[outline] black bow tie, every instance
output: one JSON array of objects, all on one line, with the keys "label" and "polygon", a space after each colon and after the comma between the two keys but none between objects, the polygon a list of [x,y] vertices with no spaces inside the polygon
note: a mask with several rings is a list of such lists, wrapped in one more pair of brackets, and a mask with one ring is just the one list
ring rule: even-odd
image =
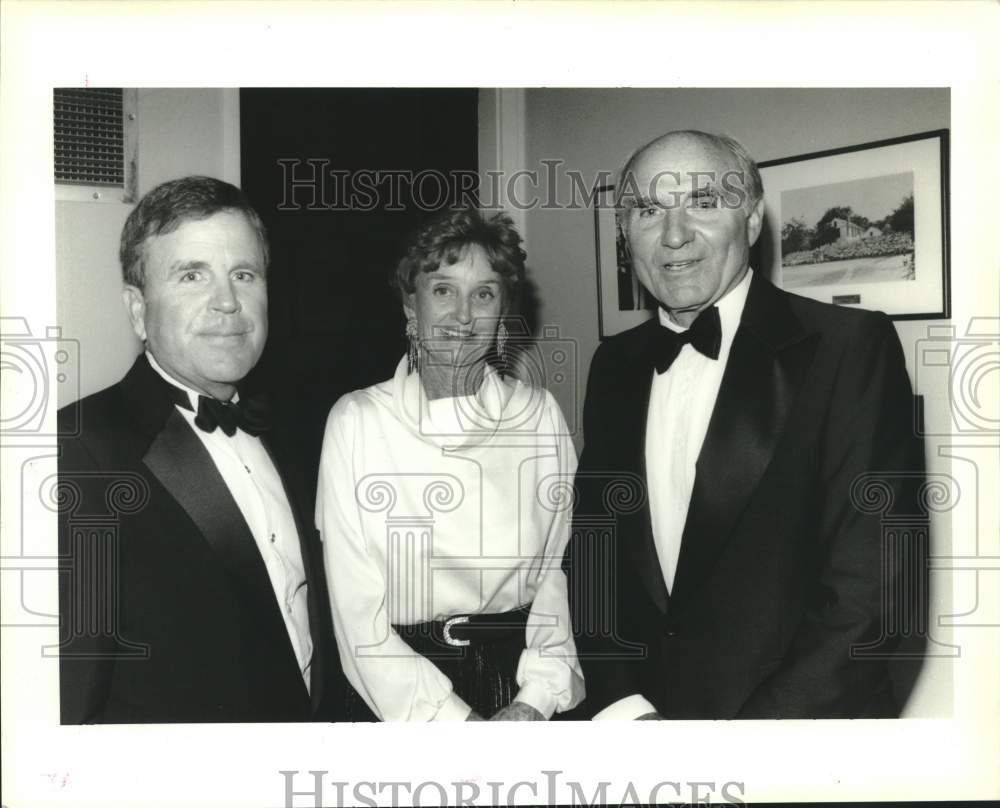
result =
[{"label": "black bow tie", "polygon": [[269,401],[261,394],[244,398],[238,402],[226,402],[200,395],[195,423],[202,430],[211,433],[217,426],[230,438],[239,429],[252,436],[258,436],[270,428],[271,412]]},{"label": "black bow tie", "polygon": [[671,366],[685,344],[689,344],[705,356],[714,360],[718,358],[721,346],[721,323],[717,307],[713,306],[703,311],[686,331],[676,332],[661,325],[657,330],[653,342],[654,361],[657,373],[662,374]]},{"label": "black bow tie", "polygon": [[[264,394],[255,395],[241,398],[239,402],[225,402],[199,394],[195,426],[209,434],[219,427],[230,438],[239,429],[252,436],[257,436],[269,430],[271,423],[271,409],[270,402]],[[169,383],[171,399],[178,405],[189,411],[193,410],[188,393]]]}]

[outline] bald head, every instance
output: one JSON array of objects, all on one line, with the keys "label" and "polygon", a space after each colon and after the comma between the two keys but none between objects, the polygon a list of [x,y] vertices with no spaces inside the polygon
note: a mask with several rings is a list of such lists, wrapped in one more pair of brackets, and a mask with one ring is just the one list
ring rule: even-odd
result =
[{"label": "bald head", "polygon": [[713,134],[697,130],[677,130],[661,135],[636,149],[626,161],[617,184],[617,205],[626,209],[649,200],[653,189],[643,188],[637,180],[638,169],[653,163],[658,167],[658,172],[642,172],[646,177],[660,173],[673,174],[683,172],[682,164],[690,165],[695,159],[705,166],[705,170],[693,177],[691,181],[715,185],[721,196],[720,202],[726,207],[740,207],[749,212],[754,209],[763,197],[763,186],[755,161],[738,141],[728,136]]}]

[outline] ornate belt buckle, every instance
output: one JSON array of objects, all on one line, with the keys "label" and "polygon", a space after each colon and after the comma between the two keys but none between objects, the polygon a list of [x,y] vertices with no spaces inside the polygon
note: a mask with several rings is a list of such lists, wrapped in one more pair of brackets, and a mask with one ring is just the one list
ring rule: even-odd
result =
[{"label": "ornate belt buckle", "polygon": [[442,631],[443,638],[446,643],[453,646],[467,646],[472,642],[468,639],[462,640],[451,636],[450,629],[455,625],[469,623],[469,615],[460,615],[451,618],[445,621]]}]

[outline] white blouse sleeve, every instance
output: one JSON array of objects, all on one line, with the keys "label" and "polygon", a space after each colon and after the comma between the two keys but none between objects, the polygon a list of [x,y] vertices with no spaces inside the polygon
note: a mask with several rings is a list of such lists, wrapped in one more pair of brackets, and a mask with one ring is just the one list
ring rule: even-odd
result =
[{"label": "white blouse sleeve", "polygon": [[378,561],[379,554],[370,552],[369,542],[384,540],[383,536],[365,536],[359,506],[355,493],[365,449],[362,409],[349,393],[332,408],[326,426],[320,464],[315,521],[323,539],[325,569],[329,586],[335,635],[342,666],[348,680],[382,721],[465,720],[472,709],[454,693],[451,681],[432,662],[411,649],[390,626],[387,605],[387,589],[384,565]]},{"label": "white blouse sleeve", "polygon": [[520,658],[517,674],[519,690],[516,700],[529,704],[548,718],[555,712],[564,712],[578,705],[585,696],[584,680],[577,656],[570,619],[566,576],[562,570],[561,562],[569,540],[572,521],[572,486],[577,463],[576,453],[561,411],[551,394],[545,391],[548,412],[542,422],[556,443],[558,455],[558,477],[540,480],[542,490],[537,492],[536,507],[547,507],[552,516],[541,565],[532,568],[531,575],[536,575],[536,590],[526,631],[526,648]]}]

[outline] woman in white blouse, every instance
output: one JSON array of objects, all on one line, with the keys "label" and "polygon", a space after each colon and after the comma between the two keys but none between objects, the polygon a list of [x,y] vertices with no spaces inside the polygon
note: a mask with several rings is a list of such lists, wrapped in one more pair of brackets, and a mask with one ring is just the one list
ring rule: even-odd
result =
[{"label": "woman in white blouse", "polygon": [[389,381],[342,396],[328,416],[322,453],[317,505],[339,652],[347,677],[368,708],[381,720],[544,720],[578,705],[585,694],[571,630],[565,577],[560,566],[570,530],[570,490],[577,459],[560,409],[548,391],[518,381],[505,371],[510,348],[503,320],[510,312],[524,278],[524,254],[510,218],[464,209],[442,215],[418,231],[396,271],[411,348]]}]

